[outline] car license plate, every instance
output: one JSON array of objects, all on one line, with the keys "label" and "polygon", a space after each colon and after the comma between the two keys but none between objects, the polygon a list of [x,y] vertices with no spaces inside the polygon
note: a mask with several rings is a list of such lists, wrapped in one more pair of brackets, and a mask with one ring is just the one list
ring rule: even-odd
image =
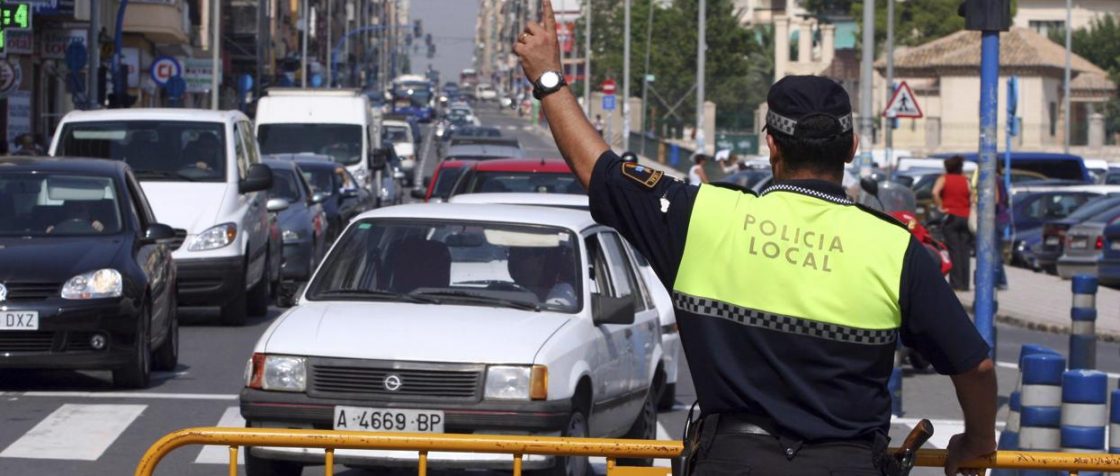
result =
[{"label": "car license plate", "polygon": [[1060,240],[1057,236],[1046,237],[1044,244],[1048,246],[1056,246],[1060,244]]},{"label": "car license plate", "polygon": [[39,329],[39,318],[38,311],[19,311],[5,310],[0,312],[0,330],[23,331],[34,331]]},{"label": "car license plate", "polygon": [[394,432],[413,432],[444,433],[444,412],[437,410],[390,409],[341,406],[336,406],[334,410],[333,429],[339,430]]},{"label": "car license plate", "polygon": [[1120,240],[1116,240],[1118,241],[1112,241],[1109,247],[1113,250],[1120,250]]},{"label": "car license plate", "polygon": [[1088,247],[1088,242],[1087,238],[1073,238],[1070,243],[1070,249],[1083,249]]}]

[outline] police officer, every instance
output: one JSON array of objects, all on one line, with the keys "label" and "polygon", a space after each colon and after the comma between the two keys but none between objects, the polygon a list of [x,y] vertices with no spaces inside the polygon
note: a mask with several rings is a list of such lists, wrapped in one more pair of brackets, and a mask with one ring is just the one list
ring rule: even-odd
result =
[{"label": "police officer", "polygon": [[513,46],[546,116],[559,150],[588,191],[594,219],[618,230],[645,255],[673,296],[678,324],[703,416],[692,470],[699,474],[891,474],[885,451],[890,420],[890,396],[886,387],[898,338],[927,357],[938,372],[951,376],[964,416],[965,432],[950,438],[945,473],[977,473],[960,467],[961,462],[995,451],[996,378],[990,352],[930,257],[903,226],[886,216],[863,209],[848,200],[841,185],[844,165],[852,160],[859,140],[853,131],[850,98],[837,83],[821,77],[787,76],[772,86],[768,97],[767,138],[775,184],[761,195],[710,185],[690,186],[636,163],[623,162],[598,135],[563,80],[551,1],[543,0],[542,24],[530,22]]}]

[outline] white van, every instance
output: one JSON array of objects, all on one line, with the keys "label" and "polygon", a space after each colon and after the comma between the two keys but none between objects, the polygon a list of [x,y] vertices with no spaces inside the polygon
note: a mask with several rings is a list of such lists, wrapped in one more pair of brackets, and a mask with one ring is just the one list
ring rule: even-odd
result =
[{"label": "white van", "polygon": [[337,162],[346,166],[353,176],[369,190],[381,193],[383,157],[374,153],[381,148],[380,112],[371,108],[367,97],[355,90],[270,88],[265,96],[259,99],[255,116],[256,130],[263,155],[311,153],[330,156]]},{"label": "white van", "polygon": [[253,127],[248,117],[237,111],[216,111],[189,109],[113,109],[93,111],[73,111],[64,117],[54,136],[50,150],[52,156],[87,157],[122,160],[129,164],[150,202],[159,221],[177,229],[173,255],[178,270],[177,299],[179,306],[220,306],[223,324],[243,324],[247,314],[264,315],[269,304],[271,282],[279,270],[270,269],[270,225],[267,207],[267,193],[272,181],[271,171],[261,163]]}]

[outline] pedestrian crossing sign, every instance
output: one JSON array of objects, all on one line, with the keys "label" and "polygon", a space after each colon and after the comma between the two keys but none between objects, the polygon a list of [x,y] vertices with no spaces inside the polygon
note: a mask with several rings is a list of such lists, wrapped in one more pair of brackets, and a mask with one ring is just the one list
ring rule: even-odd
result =
[{"label": "pedestrian crossing sign", "polygon": [[902,81],[899,85],[883,113],[883,116],[889,118],[922,118],[923,114],[914,94],[905,81]]}]

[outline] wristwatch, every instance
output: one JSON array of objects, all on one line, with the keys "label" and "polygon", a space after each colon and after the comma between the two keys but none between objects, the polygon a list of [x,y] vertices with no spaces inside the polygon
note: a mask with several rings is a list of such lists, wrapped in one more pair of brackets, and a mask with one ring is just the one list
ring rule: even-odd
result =
[{"label": "wristwatch", "polygon": [[563,75],[556,71],[546,71],[533,83],[533,97],[538,100],[542,99],[546,96],[557,91],[567,84]]}]

